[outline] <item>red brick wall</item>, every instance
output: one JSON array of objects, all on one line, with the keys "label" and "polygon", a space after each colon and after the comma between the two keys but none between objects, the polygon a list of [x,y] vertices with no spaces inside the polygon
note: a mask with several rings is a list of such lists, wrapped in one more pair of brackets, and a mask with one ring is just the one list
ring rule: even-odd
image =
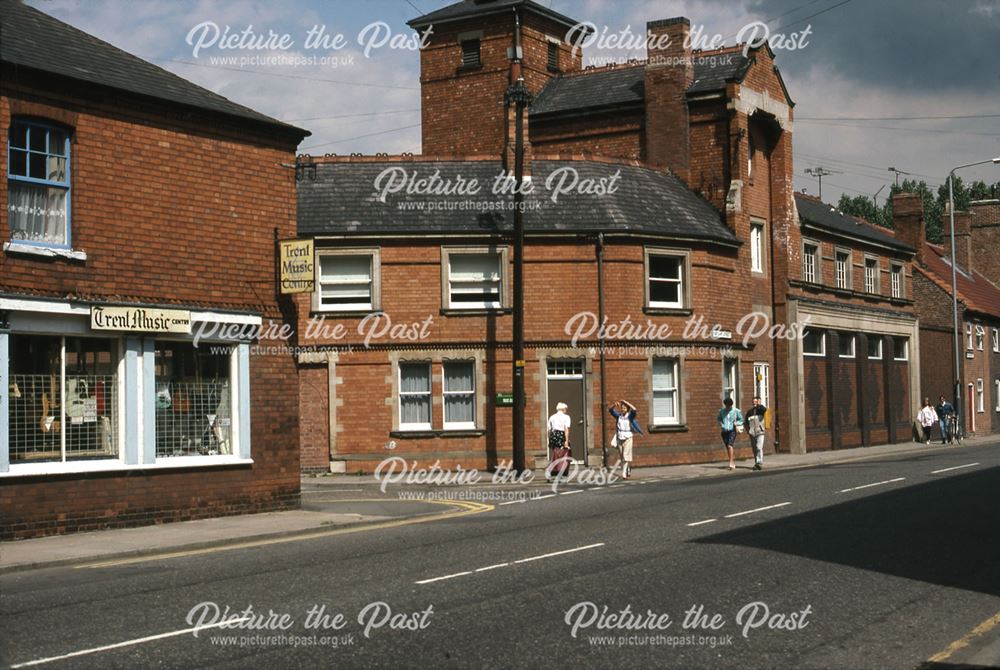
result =
[{"label": "red brick wall", "polygon": [[977,272],[985,277],[1000,288],[1000,199],[975,203],[970,208],[972,215],[972,238],[974,250],[974,266]]},{"label": "red brick wall", "polygon": [[[253,311],[280,322],[284,318],[274,294],[274,233],[286,238],[295,235],[294,173],[278,164],[293,162],[295,139],[277,137],[228,119],[225,123],[196,113],[174,114],[167,105],[117,99],[115,104],[93,101],[85,91],[35,80],[36,89],[10,80],[0,98],[0,163],[6,171],[7,136],[13,111],[72,122],[72,246],[87,253],[87,261],[44,260],[8,254],[0,255],[0,291],[61,299],[68,295],[91,300],[173,303],[196,307]],[[297,507],[299,486],[297,370],[291,356],[250,355],[252,466],[0,479],[1,539]],[[6,187],[0,191],[0,239],[9,239]]]}]

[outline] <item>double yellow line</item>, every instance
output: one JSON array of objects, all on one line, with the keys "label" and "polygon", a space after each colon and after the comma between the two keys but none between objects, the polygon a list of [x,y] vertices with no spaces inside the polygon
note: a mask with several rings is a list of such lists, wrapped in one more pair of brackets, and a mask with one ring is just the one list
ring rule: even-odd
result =
[{"label": "double yellow line", "polygon": [[285,536],[249,540],[217,546],[166,552],[80,564],[73,567],[80,569],[92,569],[211,554],[220,552],[266,546],[369,531],[444,520],[477,514],[493,510],[496,506],[472,501],[457,501],[441,499],[406,500],[390,499],[355,499],[351,500],[340,500],[335,502],[422,503],[437,504],[459,509],[453,511],[434,514],[430,514],[404,519],[353,525],[347,527],[299,533]]}]

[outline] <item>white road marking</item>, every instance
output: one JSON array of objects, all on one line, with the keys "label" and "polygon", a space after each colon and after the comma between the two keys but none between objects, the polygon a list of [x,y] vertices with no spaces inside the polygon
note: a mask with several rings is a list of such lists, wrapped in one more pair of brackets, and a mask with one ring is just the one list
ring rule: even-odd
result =
[{"label": "white road marking", "polygon": [[882,481],[846,489],[840,490],[839,493],[844,493],[868,488],[883,485],[897,482],[905,480],[905,477],[900,477],[894,479]]},{"label": "white road marking", "polygon": [[791,502],[785,502],[776,504],[754,509],[735,513],[726,515],[725,514],[724,518],[731,518],[754,513],[757,512],[768,510],[785,506],[792,504]]},{"label": "white road marking", "polygon": [[514,500],[498,503],[498,505],[506,505],[522,503],[526,502],[526,499],[520,499]]},{"label": "white road marking", "polygon": [[579,490],[574,490],[562,492],[559,493],[559,495],[567,495],[577,493],[581,493],[584,491],[581,489],[577,489]]},{"label": "white road marking", "polygon": [[453,578],[466,575],[473,574],[473,571],[462,571],[464,572],[454,573],[449,575],[417,581],[414,583],[419,584],[426,584],[434,582]]},{"label": "white road marking", "polygon": [[38,659],[10,666],[13,669],[40,665],[52,662],[140,644],[203,630],[225,626],[232,626],[250,619],[249,616],[237,619],[228,619],[215,624],[199,626],[125,641],[78,651],[56,656]]},{"label": "white road marking", "polygon": [[506,567],[510,565],[509,563],[505,562],[506,563],[497,564],[476,569],[475,572],[482,572],[499,568]]},{"label": "white road marking", "polygon": [[604,543],[597,543],[575,548],[527,558],[514,561],[516,564],[534,561],[561,555],[572,553],[604,546]]},{"label": "white road marking", "polygon": [[613,488],[624,487],[625,485],[624,483],[620,483],[618,484],[610,485],[609,488]]},{"label": "white road marking", "polygon": [[717,521],[717,517],[704,520],[687,524],[687,526],[692,527],[701,525]]},{"label": "white road marking", "polygon": [[974,463],[957,466],[936,470],[931,472],[931,474],[937,474],[954,470],[977,466],[981,464],[977,462],[978,463]]},{"label": "white road marking", "polygon": [[548,494],[548,495],[536,497],[532,499],[536,501],[541,500],[555,497],[556,494]]},{"label": "white road marking", "polygon": [[460,572],[438,577],[416,581],[415,584],[421,585],[486,571],[514,565],[572,553],[604,546],[603,542],[570,549],[526,558],[504,563],[487,566],[473,570]]}]

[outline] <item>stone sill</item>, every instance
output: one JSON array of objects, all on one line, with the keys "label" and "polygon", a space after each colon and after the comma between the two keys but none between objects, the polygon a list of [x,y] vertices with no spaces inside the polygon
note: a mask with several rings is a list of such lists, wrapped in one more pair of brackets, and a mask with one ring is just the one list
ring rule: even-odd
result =
[{"label": "stone sill", "polygon": [[31,244],[15,241],[4,242],[3,249],[7,254],[19,254],[43,257],[44,258],[63,258],[69,260],[84,262],[88,259],[85,251],[65,248]]},{"label": "stone sill", "polygon": [[422,439],[444,437],[480,437],[486,434],[486,429],[434,429],[430,430],[398,430],[390,431],[389,437],[399,439]]}]

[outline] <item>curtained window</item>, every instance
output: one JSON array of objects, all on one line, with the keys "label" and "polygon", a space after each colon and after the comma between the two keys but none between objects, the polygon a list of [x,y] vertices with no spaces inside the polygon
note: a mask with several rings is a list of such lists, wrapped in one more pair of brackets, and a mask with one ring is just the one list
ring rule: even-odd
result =
[{"label": "curtained window", "polygon": [[70,209],[70,187],[69,134],[64,130],[41,123],[17,120],[10,127],[8,153],[8,216],[12,240],[52,246],[70,246],[69,213]]}]

